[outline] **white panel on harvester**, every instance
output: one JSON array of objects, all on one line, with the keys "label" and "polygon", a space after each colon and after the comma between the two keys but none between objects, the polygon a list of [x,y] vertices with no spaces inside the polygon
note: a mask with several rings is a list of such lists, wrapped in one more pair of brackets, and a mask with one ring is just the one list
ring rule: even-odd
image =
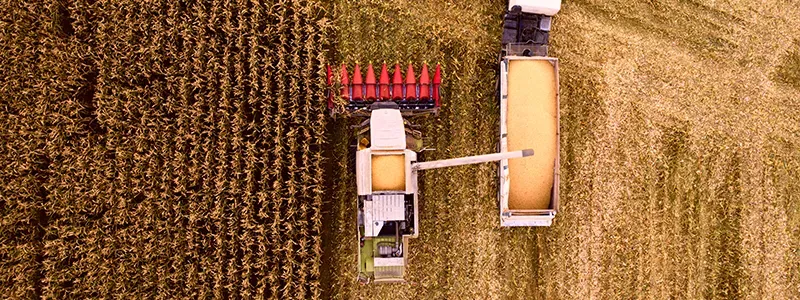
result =
[{"label": "white panel on harvester", "polygon": [[404,266],[404,258],[402,257],[375,257],[374,260],[374,265],[375,267],[396,266]]},{"label": "white panel on harvester", "polygon": [[405,215],[404,194],[396,194],[392,195],[372,195],[373,209],[373,216],[375,220],[388,221],[398,221],[405,220]]},{"label": "white panel on harvester", "polygon": [[385,221],[398,221],[405,220],[405,215],[404,194],[391,194],[389,195],[373,195],[371,200],[365,200],[363,209],[364,213],[364,218],[365,236],[370,237],[378,236]]}]

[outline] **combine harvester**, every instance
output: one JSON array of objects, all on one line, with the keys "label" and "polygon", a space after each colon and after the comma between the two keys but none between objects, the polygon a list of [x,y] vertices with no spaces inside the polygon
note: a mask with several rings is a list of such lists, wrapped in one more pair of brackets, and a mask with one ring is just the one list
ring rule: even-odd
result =
[{"label": "combine harvester", "polygon": [[[382,64],[377,81],[372,64],[367,67],[365,79],[358,63],[354,67],[352,81],[346,65],[342,65],[340,71],[341,88],[339,94],[346,105],[336,105],[334,92],[329,93],[328,104],[331,113],[365,118],[356,127],[356,170],[358,211],[357,215],[359,252],[358,259],[358,279],[362,282],[403,282],[408,251],[408,240],[419,236],[418,201],[418,173],[423,170],[487,162],[499,161],[499,202],[501,226],[550,226],[558,208],[559,160],[558,59],[547,57],[547,47],[551,18],[560,8],[560,0],[548,1],[511,1],[504,21],[503,44],[500,60],[499,100],[501,106],[500,153],[426,162],[417,161],[417,153],[423,150],[422,134],[411,121],[414,117],[438,113],[441,101],[440,87],[442,80],[440,65],[436,65],[432,80],[427,65],[422,65],[418,81],[412,65],[408,66],[404,77],[399,64],[395,65],[391,80],[386,64]],[[329,66],[327,72],[328,85],[334,86],[334,74]]]}]

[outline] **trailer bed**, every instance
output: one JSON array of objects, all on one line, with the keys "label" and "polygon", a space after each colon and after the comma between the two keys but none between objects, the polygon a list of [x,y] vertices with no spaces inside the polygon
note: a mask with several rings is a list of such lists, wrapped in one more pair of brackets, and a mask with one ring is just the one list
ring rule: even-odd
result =
[{"label": "trailer bed", "polygon": [[501,152],[533,148],[536,154],[531,158],[501,161],[500,176],[500,192],[501,226],[549,226],[558,208],[559,124],[558,72],[557,59],[546,57],[527,57],[507,56],[501,64]]}]

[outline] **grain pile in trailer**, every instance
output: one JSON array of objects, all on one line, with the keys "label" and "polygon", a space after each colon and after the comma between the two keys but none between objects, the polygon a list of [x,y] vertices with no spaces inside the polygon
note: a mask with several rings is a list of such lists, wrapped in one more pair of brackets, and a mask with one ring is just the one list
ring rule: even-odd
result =
[{"label": "grain pile in trailer", "polygon": [[508,73],[508,151],[527,149],[534,149],[536,155],[530,159],[509,161],[509,176],[514,184],[510,185],[509,198],[509,208],[514,209],[546,209],[550,206],[551,191],[554,179],[553,168],[556,154],[557,128],[557,103],[556,99],[557,87],[554,68],[549,61],[541,60],[519,60],[510,62]]}]

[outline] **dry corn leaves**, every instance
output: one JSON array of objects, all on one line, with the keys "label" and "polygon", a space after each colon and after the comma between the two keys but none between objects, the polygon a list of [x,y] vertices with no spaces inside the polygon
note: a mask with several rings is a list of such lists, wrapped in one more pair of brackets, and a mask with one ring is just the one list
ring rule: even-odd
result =
[{"label": "dry corn leaves", "polygon": [[3,4],[14,22],[2,24],[3,54],[2,121],[4,143],[0,154],[7,163],[2,169],[2,205],[0,294],[6,297],[229,297],[320,298],[321,217],[325,120],[321,67],[325,65],[330,27],[320,3],[300,1],[255,2],[251,1],[215,1],[211,3],[151,1],[47,2],[42,4],[15,2]]}]

